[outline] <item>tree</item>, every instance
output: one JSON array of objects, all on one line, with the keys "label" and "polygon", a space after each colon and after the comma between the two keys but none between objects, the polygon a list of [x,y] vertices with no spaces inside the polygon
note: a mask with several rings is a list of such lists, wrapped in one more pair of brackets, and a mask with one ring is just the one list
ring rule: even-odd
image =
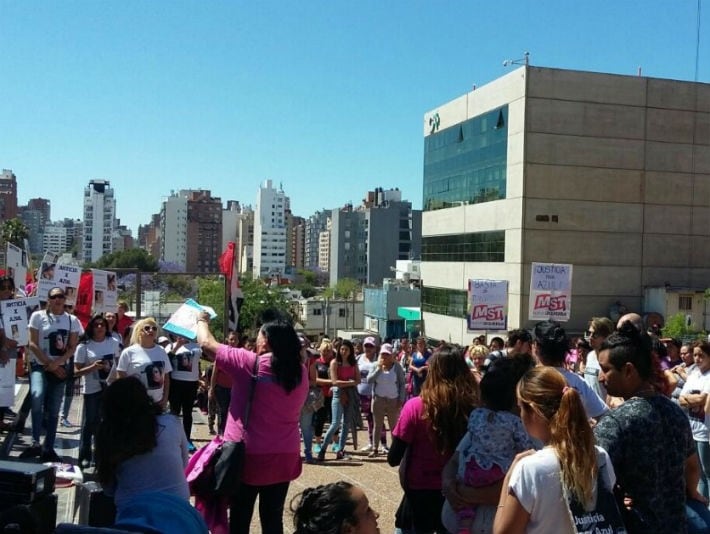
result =
[{"label": "tree", "polygon": [[214,336],[219,341],[224,340],[227,327],[227,318],[225,315],[225,280],[221,277],[217,278],[212,277],[208,278],[202,278],[198,279],[198,291],[197,300],[200,304],[212,307],[219,316],[210,322],[210,329]]},{"label": "tree", "polygon": [[337,281],[337,283],[326,290],[323,295],[329,298],[333,298],[350,299],[360,291],[360,284],[357,280],[349,278],[344,278]]},{"label": "tree", "polygon": [[10,243],[20,248],[24,248],[24,240],[29,237],[29,230],[19,218],[13,218],[3,222],[0,228],[0,235],[4,243]]},{"label": "tree", "polygon": [[677,313],[668,318],[662,330],[663,337],[669,337],[681,339],[697,337],[700,332],[696,329],[692,327],[695,325],[689,325],[687,321],[686,316],[682,313]]},{"label": "tree", "polygon": [[118,251],[103,256],[98,260],[88,266],[100,269],[123,268],[134,268],[144,272],[157,272],[159,269],[159,262],[145,250],[140,248],[127,249],[127,250]]},{"label": "tree", "polygon": [[276,309],[287,315],[293,320],[294,316],[293,312],[283,293],[277,288],[271,288],[258,278],[253,280],[243,280],[241,286],[244,297],[244,301],[241,308],[239,316],[239,330],[250,335],[256,335],[256,328],[258,320],[264,311],[268,309]]}]

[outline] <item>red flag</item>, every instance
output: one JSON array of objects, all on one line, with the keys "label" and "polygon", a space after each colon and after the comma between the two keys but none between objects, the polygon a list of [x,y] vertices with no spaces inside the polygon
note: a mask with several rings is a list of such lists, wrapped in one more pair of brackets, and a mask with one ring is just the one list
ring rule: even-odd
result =
[{"label": "red flag", "polygon": [[236,257],[235,250],[236,246],[234,242],[229,242],[226,249],[222,254],[219,261],[220,269],[227,279],[227,285],[229,308],[229,318],[228,325],[230,330],[237,331],[238,324],[239,310],[243,301],[243,295],[240,287],[236,264]]},{"label": "red flag", "polygon": [[74,314],[80,321],[85,329],[90,320],[93,301],[93,275],[91,271],[81,273],[81,275],[76,302],[74,306]]}]

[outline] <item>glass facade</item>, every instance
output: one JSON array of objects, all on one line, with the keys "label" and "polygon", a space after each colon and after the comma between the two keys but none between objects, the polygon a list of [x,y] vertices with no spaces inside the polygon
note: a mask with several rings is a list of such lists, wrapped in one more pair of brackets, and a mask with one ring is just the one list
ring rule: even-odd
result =
[{"label": "glass facade", "polygon": [[423,193],[423,209],[427,211],[451,207],[463,204],[472,204],[502,199],[506,196],[507,140],[508,136],[508,106],[506,105],[433,134],[425,138],[424,154]]},{"label": "glass facade", "polygon": [[467,292],[464,290],[457,290],[424,286],[422,289],[421,306],[422,312],[428,312],[440,315],[445,315],[458,318],[466,318],[467,314]]},{"label": "glass facade", "polygon": [[505,240],[505,231],[478,232],[463,234],[430,236],[422,238],[422,261],[429,262],[504,262]]}]

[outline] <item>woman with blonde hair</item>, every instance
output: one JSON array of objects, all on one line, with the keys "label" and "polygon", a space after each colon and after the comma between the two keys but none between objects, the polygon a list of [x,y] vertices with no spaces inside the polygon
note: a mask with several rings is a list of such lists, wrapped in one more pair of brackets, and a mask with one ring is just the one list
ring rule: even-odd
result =
[{"label": "woman with blonde hair", "polygon": [[494,533],[509,534],[522,533],[575,532],[576,528],[569,503],[578,503],[587,512],[599,505],[597,486],[601,482],[608,496],[616,481],[613,468],[607,453],[594,444],[594,436],[578,391],[568,386],[562,373],[546,365],[529,370],[518,383],[517,394],[521,418],[528,433],[545,444],[543,450],[519,453],[508,472],[504,482],[494,523]]},{"label": "woman with blonde hair", "polygon": [[159,328],[156,321],[153,317],[147,317],[134,324],[130,340],[130,345],[123,350],[116,366],[116,373],[118,378],[123,378],[129,376],[137,376],[142,383],[147,389],[149,395],[162,411],[166,409],[169,396],[170,382],[169,373],[173,372],[170,361],[164,349],[156,342],[159,332]]}]

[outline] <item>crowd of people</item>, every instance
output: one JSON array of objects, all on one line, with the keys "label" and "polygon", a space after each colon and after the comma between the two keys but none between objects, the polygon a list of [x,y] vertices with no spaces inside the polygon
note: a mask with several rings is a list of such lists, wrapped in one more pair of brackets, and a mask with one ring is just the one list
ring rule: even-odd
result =
[{"label": "crowd of people", "polygon": [[[347,340],[322,338],[315,342],[297,333],[287,317],[275,310],[262,317],[256,339],[250,342],[229,331],[223,341],[213,337],[208,313],[198,316],[195,341],[161,334],[159,323],[149,316],[130,324],[120,312],[95,315],[83,326],[64,305],[65,293],[59,286],[49,291],[46,307],[30,316],[28,356],[32,407],[32,443],[21,452],[20,458],[59,461],[54,446],[67,380],[80,380],[84,404],[78,462],[83,468],[93,468],[106,493],[114,497],[119,519],[134,515],[137,495],[167,496],[187,506],[195,532],[249,533],[257,497],[262,533],[282,533],[289,484],[301,475],[303,463],[320,464],[334,460],[349,462],[354,452],[373,458],[383,455],[399,472],[402,494],[393,525],[382,526],[362,489],[343,481],[307,489],[290,503],[295,532],[377,532],[385,526],[402,533],[538,533],[557,532],[710,533],[710,419],[710,343],[703,340],[687,343],[648,332],[640,317],[631,313],[614,324],[607,318],[591,318],[584,336],[570,338],[559,323],[544,320],[531,330],[510,330],[506,338],[477,336],[468,348],[443,342],[431,347],[425,338]],[[191,506],[185,467],[196,448],[192,441],[192,412],[196,404],[207,410],[210,432],[229,442],[244,443],[244,467],[238,488],[199,514]],[[0,346],[0,360],[18,357],[18,349],[6,335]],[[0,277],[0,299],[13,297],[12,278]],[[367,435],[367,443],[358,443],[358,428]]]}]

